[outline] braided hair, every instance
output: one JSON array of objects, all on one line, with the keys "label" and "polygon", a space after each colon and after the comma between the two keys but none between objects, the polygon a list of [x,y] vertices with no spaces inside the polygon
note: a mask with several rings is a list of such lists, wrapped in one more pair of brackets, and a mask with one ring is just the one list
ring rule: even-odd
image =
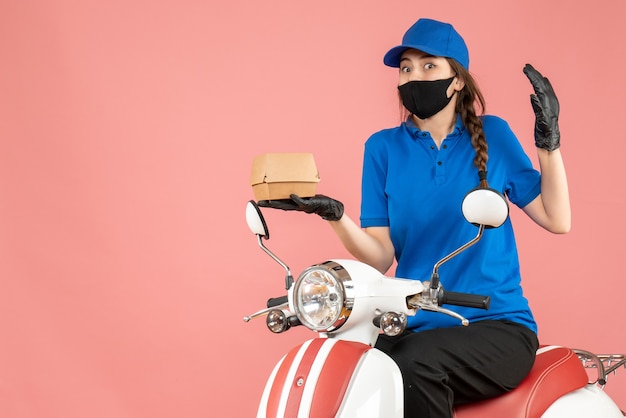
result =
[{"label": "braided hair", "polygon": [[[484,114],[485,108],[485,100],[477,84],[471,75],[467,70],[454,60],[447,58],[452,70],[464,81],[465,85],[463,89],[458,92],[458,98],[456,104],[456,112],[460,114],[463,123],[470,133],[471,141],[473,147],[476,153],[473,162],[478,170],[480,183],[479,188],[489,188],[486,178],[487,173],[488,147],[483,128],[482,120],[477,116]],[[477,107],[481,113],[477,115]]]}]

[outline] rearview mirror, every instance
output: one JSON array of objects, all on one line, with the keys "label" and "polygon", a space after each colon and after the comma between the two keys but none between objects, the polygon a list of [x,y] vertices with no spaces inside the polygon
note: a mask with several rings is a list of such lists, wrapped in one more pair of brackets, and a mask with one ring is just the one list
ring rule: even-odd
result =
[{"label": "rearview mirror", "polygon": [[462,211],[466,220],[471,223],[478,226],[483,225],[487,228],[496,228],[502,225],[508,217],[509,213],[509,207],[507,202],[503,195],[494,189],[488,188],[480,188],[470,191],[465,197],[462,204]]},{"label": "rearview mirror", "polygon": [[249,228],[253,233],[265,239],[269,239],[269,231],[267,225],[258,205],[252,199],[247,203],[246,210],[246,221]]}]

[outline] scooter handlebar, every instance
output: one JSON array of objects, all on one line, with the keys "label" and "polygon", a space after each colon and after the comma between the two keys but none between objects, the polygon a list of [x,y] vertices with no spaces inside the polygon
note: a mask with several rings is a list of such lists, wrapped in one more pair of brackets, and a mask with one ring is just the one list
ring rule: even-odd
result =
[{"label": "scooter handlebar", "polygon": [[439,293],[438,303],[439,305],[448,304],[452,305],[461,306],[484,309],[488,309],[490,305],[490,297],[488,296],[479,295],[464,293],[447,291],[443,291]]},{"label": "scooter handlebar", "polygon": [[267,308],[270,308],[282,305],[288,303],[288,296],[287,295],[268,299],[267,304]]}]

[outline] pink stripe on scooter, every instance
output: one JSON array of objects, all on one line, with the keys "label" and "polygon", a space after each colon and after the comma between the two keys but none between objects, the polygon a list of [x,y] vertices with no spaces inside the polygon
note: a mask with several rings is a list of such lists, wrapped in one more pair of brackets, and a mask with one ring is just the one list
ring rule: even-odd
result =
[{"label": "pink stripe on scooter", "polygon": [[309,418],[323,418],[332,417],[336,415],[340,407],[353,374],[363,354],[372,348],[368,345],[356,342],[346,341],[337,341],[328,356],[318,379],[313,398]]}]

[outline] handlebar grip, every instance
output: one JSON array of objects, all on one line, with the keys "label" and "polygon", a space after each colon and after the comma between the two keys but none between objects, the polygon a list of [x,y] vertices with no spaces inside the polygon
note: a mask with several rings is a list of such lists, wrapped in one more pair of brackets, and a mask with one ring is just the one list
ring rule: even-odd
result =
[{"label": "handlebar grip", "polygon": [[270,308],[288,303],[288,296],[286,295],[282,296],[268,299],[267,304],[267,308]]},{"label": "handlebar grip", "polygon": [[440,305],[447,304],[461,306],[484,309],[488,309],[490,305],[490,296],[477,295],[473,294],[464,293],[456,292],[444,291],[439,294],[438,304]]}]

